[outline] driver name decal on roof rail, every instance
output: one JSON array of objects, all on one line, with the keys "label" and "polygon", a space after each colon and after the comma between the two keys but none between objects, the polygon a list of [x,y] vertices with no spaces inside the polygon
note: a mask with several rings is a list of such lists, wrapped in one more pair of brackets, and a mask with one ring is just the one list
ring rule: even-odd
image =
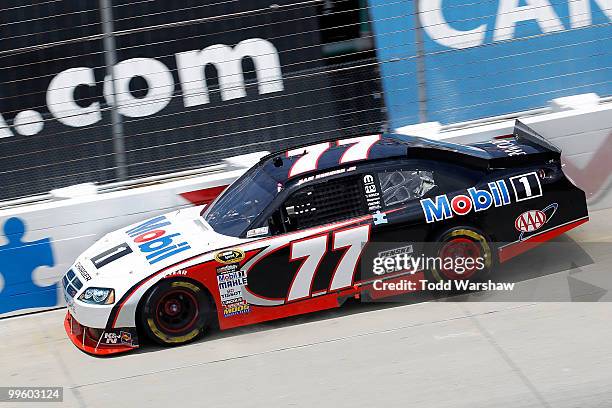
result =
[{"label": "driver name decal on roof rail", "polygon": [[[511,204],[510,193],[506,180],[502,179],[488,183],[489,191],[479,189],[472,187],[467,190],[468,194],[460,194],[449,199],[446,194],[436,196],[434,199],[428,198],[420,200],[426,222],[430,223],[452,218],[456,215],[466,215],[472,211],[477,212],[488,210],[491,206],[498,207]],[[537,173],[533,173],[523,174],[509,178],[509,182],[513,189],[515,202],[527,200],[542,196],[542,189]]]},{"label": "driver name decal on roof rail", "polygon": [[356,166],[352,166],[347,168],[342,168],[326,172],[313,175],[300,179],[296,184],[298,186],[310,181],[317,180],[344,173],[349,172],[356,170]]},{"label": "driver name decal on roof rail", "polygon": [[190,249],[188,242],[184,241],[179,243],[175,243],[182,240],[180,233],[167,234],[167,231],[163,228],[173,225],[165,216],[160,216],[149,220],[127,231],[126,232],[138,246],[139,250],[145,255],[148,262],[152,265],[171,257],[179,253]]}]

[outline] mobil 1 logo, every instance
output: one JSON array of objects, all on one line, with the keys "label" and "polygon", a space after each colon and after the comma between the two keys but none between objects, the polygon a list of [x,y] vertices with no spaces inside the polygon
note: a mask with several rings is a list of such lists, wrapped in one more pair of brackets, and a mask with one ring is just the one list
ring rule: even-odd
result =
[{"label": "mobil 1 logo", "polygon": [[515,195],[516,202],[518,202],[535,198],[542,196],[542,189],[539,178],[536,172],[530,172],[532,173],[523,174],[508,178],[511,184]]},{"label": "mobil 1 logo", "polygon": [[514,202],[519,202],[535,198],[542,196],[542,187],[538,176],[535,172],[531,172],[488,183],[488,190],[472,187],[467,190],[467,194],[459,194],[450,198],[445,194],[437,196],[433,198],[429,197],[421,200],[421,204],[424,214],[426,222],[429,223],[452,218],[456,215],[463,216],[473,211],[478,212],[486,210],[493,206],[498,207],[512,204],[510,184],[514,193]]}]

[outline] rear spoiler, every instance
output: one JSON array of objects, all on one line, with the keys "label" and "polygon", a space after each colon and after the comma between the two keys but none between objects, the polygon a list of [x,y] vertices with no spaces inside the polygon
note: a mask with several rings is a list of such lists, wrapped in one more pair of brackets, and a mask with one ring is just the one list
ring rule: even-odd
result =
[{"label": "rear spoiler", "polygon": [[[559,161],[561,157],[561,150],[535,131],[520,121],[516,119],[513,135],[498,137],[495,139],[501,139],[512,138],[518,145],[531,146],[530,153],[523,155],[512,155],[500,156],[492,152],[487,164],[489,169],[496,168],[505,168],[543,164],[550,161]],[[481,145],[481,147],[488,151],[487,147]]]},{"label": "rear spoiler", "polygon": [[517,144],[531,147],[528,154],[512,155],[501,153],[495,145],[490,142],[483,142],[467,144],[459,144],[440,141],[424,140],[421,145],[417,144],[409,147],[406,154],[411,158],[416,158],[454,162],[469,166],[488,170],[493,169],[543,164],[552,160],[556,161],[560,160],[561,150],[549,142],[541,135],[517,119],[512,135],[500,136],[494,139],[513,139]]},{"label": "rear spoiler", "polygon": [[561,154],[561,150],[557,147],[549,142],[543,137],[535,131],[517,119],[515,123],[513,134],[516,140],[521,143],[525,144],[529,144],[542,147],[548,150],[556,153]]}]

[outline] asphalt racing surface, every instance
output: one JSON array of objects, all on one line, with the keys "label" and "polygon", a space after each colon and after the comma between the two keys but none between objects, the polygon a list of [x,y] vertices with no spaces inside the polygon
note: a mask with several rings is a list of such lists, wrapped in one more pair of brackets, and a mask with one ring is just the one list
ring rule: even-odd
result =
[{"label": "asphalt racing surface", "polygon": [[[64,406],[79,407],[316,407],[551,407],[612,408],[612,296],[609,292],[612,263],[612,212],[593,213],[591,222],[559,239],[562,247],[539,248],[512,263],[519,292],[515,299],[503,294],[487,293],[431,302],[380,304],[350,304],[340,309],[210,335],[194,343],[176,348],[162,348],[150,345],[130,354],[105,358],[92,357],[79,351],[67,338],[62,327],[65,309],[0,320],[0,386],[64,386]],[[24,407],[32,404],[20,403],[13,406]],[[0,408],[12,405],[0,402]]]}]

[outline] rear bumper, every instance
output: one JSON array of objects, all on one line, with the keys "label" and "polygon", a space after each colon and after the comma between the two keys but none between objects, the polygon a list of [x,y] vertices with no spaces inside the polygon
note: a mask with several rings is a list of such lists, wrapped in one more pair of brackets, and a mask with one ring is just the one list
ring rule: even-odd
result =
[{"label": "rear bumper", "polygon": [[545,242],[550,240],[560,235],[589,221],[589,217],[587,215],[586,217],[580,218],[541,232],[532,236],[527,239],[505,245],[499,248],[498,254],[500,263],[502,263],[512,258],[540,245]]},{"label": "rear bumper", "polygon": [[110,330],[89,328],[81,325],[68,311],[64,321],[64,327],[69,338],[76,347],[87,353],[94,355],[105,355],[123,353],[138,348],[138,336],[135,328],[119,328]]}]

